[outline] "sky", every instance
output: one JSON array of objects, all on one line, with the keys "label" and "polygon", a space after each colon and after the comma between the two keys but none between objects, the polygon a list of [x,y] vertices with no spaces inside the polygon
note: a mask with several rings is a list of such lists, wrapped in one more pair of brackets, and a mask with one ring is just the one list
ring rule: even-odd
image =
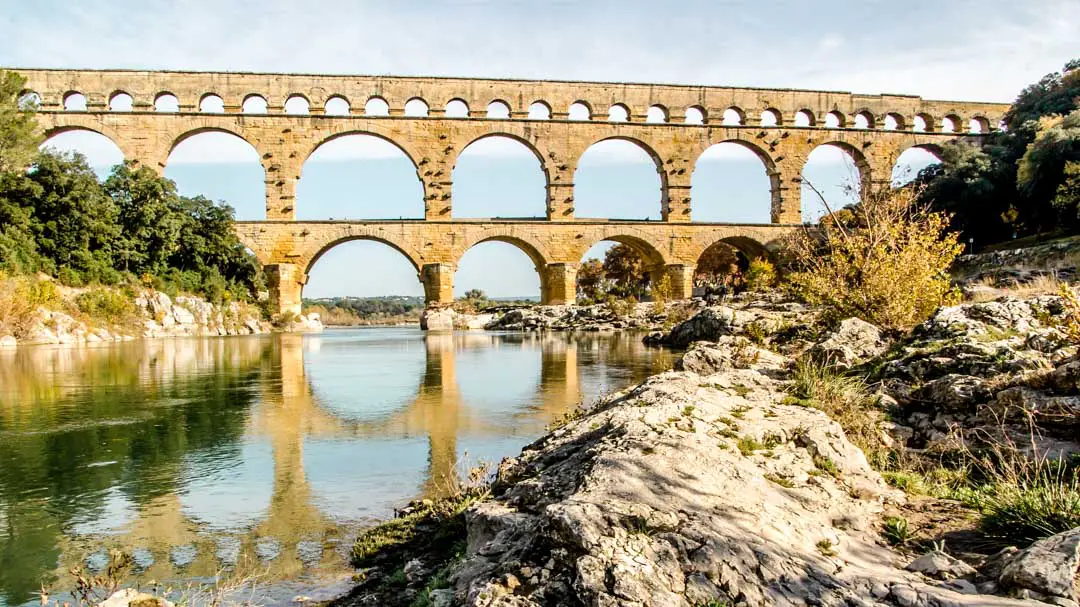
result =
[{"label": "sky", "polygon": [[[916,94],[933,99],[1012,101],[1020,89],[1080,54],[1080,3],[1075,0],[911,0],[907,2],[686,0],[674,11],[657,2],[561,0],[354,1],[236,0],[39,0],[33,3],[0,0],[0,67],[121,68],[538,78],[803,88]],[[359,135],[321,148],[305,165],[297,195],[299,218],[415,217],[423,210],[415,168],[393,148]],[[536,159],[507,139],[465,149],[453,174],[455,217],[527,216],[543,214],[543,182]],[[263,218],[262,173],[253,149],[240,140],[208,134],[190,139],[170,157],[165,172],[185,194],[201,194],[230,203],[242,220]],[[659,179],[651,162],[632,143],[594,145],[582,160],[575,179],[577,216],[659,218]],[[694,219],[721,221],[767,221],[770,202],[763,165],[736,145],[713,147],[693,172]],[[422,294],[414,269],[395,251],[373,242],[353,242],[331,249],[313,268],[304,296]],[[477,287],[494,296],[537,295],[540,281],[525,254],[504,243],[483,243],[463,256],[455,280],[455,292]],[[836,198],[851,172],[842,151],[819,147],[803,174]],[[81,150],[102,174],[121,157],[110,142],[75,133],[46,142],[54,148]],[[914,171],[933,159],[922,156],[900,160]],[[808,207],[804,219],[813,220],[820,210]]]}]

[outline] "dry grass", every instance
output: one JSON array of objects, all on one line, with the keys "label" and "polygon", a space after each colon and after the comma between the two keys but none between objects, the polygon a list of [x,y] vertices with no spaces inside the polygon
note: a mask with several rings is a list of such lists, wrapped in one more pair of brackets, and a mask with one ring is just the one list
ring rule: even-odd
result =
[{"label": "dry grass", "polygon": [[11,335],[19,339],[23,338],[39,317],[39,307],[50,306],[57,304],[58,298],[55,286],[52,282],[39,280],[32,277],[12,277],[0,272],[0,336]]},{"label": "dry grass", "polygon": [[1051,294],[1059,294],[1065,282],[1052,273],[1037,276],[1031,280],[1022,283],[1014,280],[1009,284],[1002,284],[991,278],[983,278],[969,284],[983,288],[971,290],[965,297],[965,302],[978,303],[996,300],[1006,296],[1022,298]]}]

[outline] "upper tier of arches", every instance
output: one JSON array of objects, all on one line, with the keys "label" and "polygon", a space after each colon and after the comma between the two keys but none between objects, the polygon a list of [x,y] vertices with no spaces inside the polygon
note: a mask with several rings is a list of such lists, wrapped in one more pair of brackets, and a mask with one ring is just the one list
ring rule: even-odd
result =
[{"label": "upper tier of arches", "polygon": [[[844,92],[607,83],[436,78],[273,75],[155,72],[20,70],[28,79],[26,94],[35,94],[42,109],[53,111],[126,111],[127,103],[113,104],[117,95],[130,100],[131,111],[161,111],[156,101],[164,94],[177,99],[177,112],[202,112],[206,97],[221,99],[221,112],[320,115],[371,115],[364,110],[373,98],[385,103],[387,116],[461,117],[530,120],[613,120],[631,122],[657,122],[686,125],[793,126],[806,119],[811,127],[910,130],[921,124],[926,131],[985,133],[998,127],[1009,106],[1004,104],[925,100],[908,95],[863,95]],[[254,111],[245,108],[245,101],[253,97],[264,99],[267,106]],[[456,101],[468,108],[463,115],[446,107]],[[575,114],[572,105],[587,108],[587,115]],[[421,114],[414,109],[421,104],[428,110]],[[490,114],[492,103],[500,110]]]}]

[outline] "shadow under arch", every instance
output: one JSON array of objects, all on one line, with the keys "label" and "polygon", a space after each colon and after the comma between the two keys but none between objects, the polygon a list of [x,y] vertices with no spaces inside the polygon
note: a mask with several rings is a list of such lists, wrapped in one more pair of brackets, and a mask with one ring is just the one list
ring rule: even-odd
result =
[{"label": "shadow under arch", "polygon": [[762,243],[755,239],[747,236],[728,236],[715,241],[708,246],[704,248],[698,257],[699,263],[701,258],[711,249],[719,245],[728,245],[735,249],[746,257],[748,261],[756,259],[767,259],[772,257],[772,252],[767,245]]}]

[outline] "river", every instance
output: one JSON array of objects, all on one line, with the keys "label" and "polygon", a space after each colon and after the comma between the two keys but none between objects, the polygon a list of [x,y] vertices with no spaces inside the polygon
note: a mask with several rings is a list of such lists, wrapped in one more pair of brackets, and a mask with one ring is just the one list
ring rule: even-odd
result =
[{"label": "river", "polygon": [[638,334],[534,334],[467,332],[433,334],[399,327],[331,330],[321,334],[140,341],[91,347],[27,347],[0,352],[0,607],[36,604],[43,584],[55,592],[71,590],[73,567],[97,574],[109,560],[109,550],[121,550],[135,558],[129,584],[156,580],[174,588],[210,580],[222,571],[256,578],[268,591],[262,602],[273,603],[347,584],[349,548],[356,532],[413,499],[446,493],[472,468],[516,453],[568,409],[672,367],[673,353],[643,347]]}]

